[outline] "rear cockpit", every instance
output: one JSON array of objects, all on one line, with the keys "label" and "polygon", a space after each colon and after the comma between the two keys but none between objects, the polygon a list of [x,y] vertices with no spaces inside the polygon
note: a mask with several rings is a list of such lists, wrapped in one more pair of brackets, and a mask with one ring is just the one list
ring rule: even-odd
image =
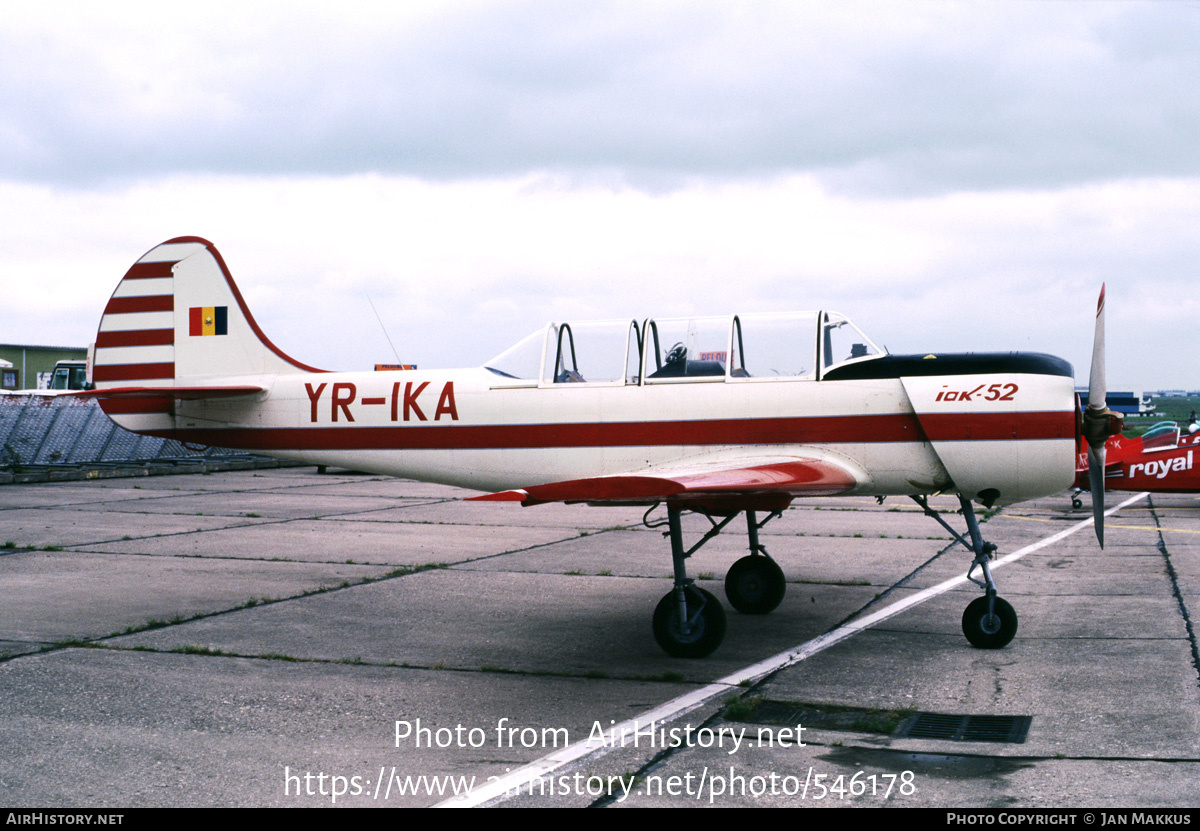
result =
[{"label": "rear cockpit", "polygon": [[550,323],[484,364],[496,377],[495,386],[551,386],[577,384],[613,386],[757,380],[820,380],[826,372],[838,366],[874,359],[886,354],[847,319],[836,312],[795,312],[706,317],[648,319],[641,324],[630,319]]}]

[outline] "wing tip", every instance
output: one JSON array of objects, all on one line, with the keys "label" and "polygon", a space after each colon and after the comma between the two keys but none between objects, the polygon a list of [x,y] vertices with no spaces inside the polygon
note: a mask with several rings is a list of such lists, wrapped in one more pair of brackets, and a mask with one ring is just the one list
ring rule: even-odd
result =
[{"label": "wing tip", "polygon": [[507,490],[498,492],[484,494],[465,498],[465,501],[501,501],[505,502],[516,501],[522,502],[529,499],[529,494],[523,490]]}]

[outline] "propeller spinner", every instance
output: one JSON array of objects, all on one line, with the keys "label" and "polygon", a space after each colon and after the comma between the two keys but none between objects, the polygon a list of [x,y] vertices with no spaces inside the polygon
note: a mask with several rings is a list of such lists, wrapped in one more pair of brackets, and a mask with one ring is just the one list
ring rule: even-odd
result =
[{"label": "propeller spinner", "polygon": [[1095,529],[1101,548],[1104,544],[1103,532],[1106,443],[1108,437],[1121,433],[1123,416],[1110,410],[1106,402],[1104,310],[1105,300],[1105,288],[1102,284],[1097,307],[1093,353],[1089,382],[1088,404],[1083,416],[1082,433],[1088,444],[1088,468]]}]

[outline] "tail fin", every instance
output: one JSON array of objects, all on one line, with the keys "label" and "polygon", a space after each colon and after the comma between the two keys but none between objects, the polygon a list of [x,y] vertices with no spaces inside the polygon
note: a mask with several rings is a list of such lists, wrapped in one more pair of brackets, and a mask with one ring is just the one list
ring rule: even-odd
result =
[{"label": "tail fin", "polygon": [[302,372],[321,372],[291,359],[268,340],[256,324],[216,248],[204,238],[179,237],[160,244],[141,257],[123,277],[104,310],[96,340],[93,368],[95,394],[111,417],[120,414],[155,414],[155,418],[117,419],[129,429],[164,429],[163,417],[173,414],[175,400],[237,397],[264,391],[264,376]]},{"label": "tail fin", "polygon": [[139,259],[122,278],[103,313],[96,342],[93,379],[98,390],[120,387],[166,387],[203,384],[216,378],[319,371],[291,359],[265,337],[249,312],[219,253],[208,241],[194,237],[180,237],[158,245]]}]

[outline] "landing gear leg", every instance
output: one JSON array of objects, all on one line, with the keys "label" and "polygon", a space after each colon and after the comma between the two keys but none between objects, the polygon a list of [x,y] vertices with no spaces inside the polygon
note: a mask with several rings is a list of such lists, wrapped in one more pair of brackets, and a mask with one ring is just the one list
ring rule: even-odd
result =
[{"label": "landing gear leg", "polygon": [[781,514],[774,512],[761,523],[757,523],[755,510],[746,510],[750,554],[736,561],[726,574],[725,591],[730,604],[742,614],[765,614],[771,612],[781,603],[786,591],[786,583],[782,570],[769,555],[765,547],[759,543],[758,532],[769,520]]},{"label": "landing gear leg", "polygon": [[656,640],[667,653],[675,657],[702,658],[716,650],[723,640],[726,628],[725,613],[719,601],[710,593],[693,585],[693,581],[686,576],[686,558],[691,553],[685,551],[682,539],[681,508],[668,505],[668,520],[674,572],[674,588],[660,600],[653,617],[653,629]]},{"label": "landing gear leg", "polygon": [[[973,506],[969,499],[960,494],[958,498],[966,521],[970,538],[969,542],[951,528],[939,514],[929,507],[924,497],[912,497],[924,510],[926,514],[934,518],[962,544],[975,554],[966,578],[983,589],[986,594],[968,605],[963,615],[962,624],[964,634],[974,647],[984,649],[1001,649],[1011,641],[1017,632],[1018,624],[1017,615],[1011,605],[997,595],[997,589],[989,565],[997,546],[983,540]],[[983,581],[971,576],[977,567],[982,571]]]}]

